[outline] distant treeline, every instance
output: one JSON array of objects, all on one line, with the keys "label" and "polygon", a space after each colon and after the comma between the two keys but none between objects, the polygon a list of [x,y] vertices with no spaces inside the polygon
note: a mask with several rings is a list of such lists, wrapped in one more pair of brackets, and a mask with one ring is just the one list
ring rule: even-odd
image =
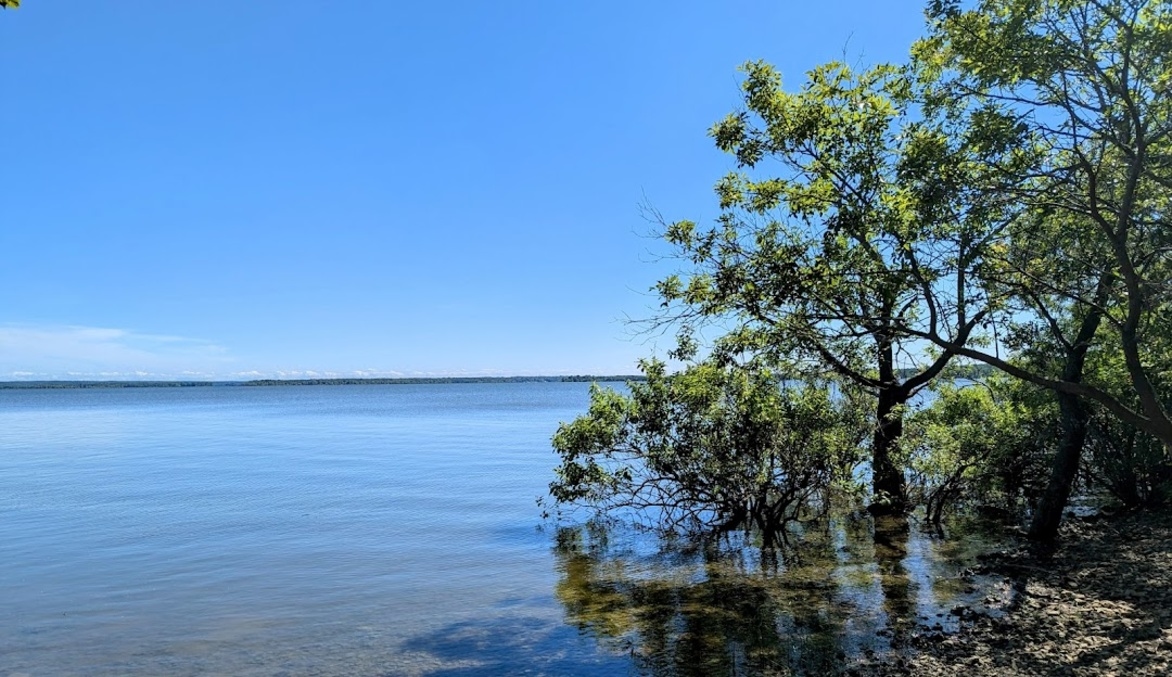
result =
[{"label": "distant treeline", "polygon": [[[0,390],[9,389],[87,389],[110,388],[172,388],[195,387],[276,386],[390,385],[497,383],[568,382],[609,382],[646,381],[646,376],[640,375],[579,375],[555,376],[466,377],[350,378],[312,379],[267,379],[244,381],[20,381],[0,382]],[[949,377],[960,379],[975,380],[983,378],[992,373],[993,369],[985,364],[958,365],[949,369]]]},{"label": "distant treeline", "polygon": [[420,377],[398,378],[348,378],[284,380],[271,379],[247,381],[240,384],[247,386],[323,385],[405,385],[438,384],[501,383],[566,382],[621,382],[633,380],[641,381],[646,378],[642,375],[574,375],[572,376],[523,376],[501,377]]},{"label": "distant treeline", "polygon": [[[987,364],[981,363],[968,363],[966,364],[959,364],[949,365],[946,369],[944,376],[947,378],[965,380],[980,380],[988,377],[995,373],[995,368]],[[906,379],[911,377],[918,373],[918,368],[896,370],[900,379]]]},{"label": "distant treeline", "polygon": [[314,379],[269,379],[246,381],[20,381],[0,382],[0,389],[64,389],[218,387],[253,386],[356,385],[408,385],[431,384],[484,383],[578,382],[620,382],[646,380],[643,375],[573,375],[569,376],[461,377],[362,378]]}]

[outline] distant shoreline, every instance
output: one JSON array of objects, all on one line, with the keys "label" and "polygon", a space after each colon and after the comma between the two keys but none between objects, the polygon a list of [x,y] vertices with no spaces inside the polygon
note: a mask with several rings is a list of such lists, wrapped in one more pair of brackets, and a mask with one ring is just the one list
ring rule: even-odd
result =
[{"label": "distant shoreline", "polygon": [[244,381],[124,381],[0,381],[0,390],[25,389],[83,389],[106,388],[168,388],[193,387],[291,386],[387,385],[420,385],[443,384],[566,382],[621,382],[646,380],[644,375],[574,375],[570,376],[452,377],[357,378],[301,379],[264,379]]}]

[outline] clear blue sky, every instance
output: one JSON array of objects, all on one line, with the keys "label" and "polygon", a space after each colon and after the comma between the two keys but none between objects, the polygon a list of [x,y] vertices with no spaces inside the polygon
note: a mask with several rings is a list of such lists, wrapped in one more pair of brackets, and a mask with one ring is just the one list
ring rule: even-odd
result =
[{"label": "clear blue sky", "polygon": [[6,124],[0,134],[0,380],[43,378],[238,378],[251,376],[632,373],[637,358],[669,348],[670,340],[636,337],[622,318],[651,316],[656,302],[647,289],[667,270],[638,206],[646,201],[670,219],[712,220],[717,212],[711,186],[731,165],[705,135],[711,124],[739,106],[737,65],[762,58],[782,68],[788,86],[799,87],[808,68],[843,55],[860,62],[901,60],[922,29],[921,2],[684,1],[664,2],[559,1],[429,2],[262,0],[235,2],[26,0],[20,10],[0,12],[0,95]]}]

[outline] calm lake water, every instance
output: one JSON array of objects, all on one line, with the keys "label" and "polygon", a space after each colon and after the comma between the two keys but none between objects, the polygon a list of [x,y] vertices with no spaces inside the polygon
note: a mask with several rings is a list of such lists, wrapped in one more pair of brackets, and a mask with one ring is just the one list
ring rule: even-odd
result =
[{"label": "calm lake water", "polygon": [[876,536],[867,522],[811,534],[798,556],[781,563],[677,549],[642,536],[561,529],[542,520],[534,499],[544,494],[556,461],[548,443],[556,425],[585,411],[589,386],[572,383],[184,388],[0,391],[0,675],[133,674],[443,675],[816,674],[839,669],[866,652],[887,650],[916,624],[949,623],[948,607],[980,596],[955,574],[966,562],[963,543],[939,543],[914,531]]}]

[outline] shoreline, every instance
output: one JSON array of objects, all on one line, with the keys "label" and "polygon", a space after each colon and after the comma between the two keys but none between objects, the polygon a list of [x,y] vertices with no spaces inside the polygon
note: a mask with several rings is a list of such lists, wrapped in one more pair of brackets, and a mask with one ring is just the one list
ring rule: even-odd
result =
[{"label": "shoreline", "polygon": [[1005,606],[990,613],[957,608],[961,629],[949,635],[925,630],[914,635],[900,654],[882,656],[846,671],[857,675],[970,676],[1054,675],[1089,676],[1126,674],[1130,677],[1172,674],[1172,510],[1134,513],[1099,519],[1069,518],[1055,546],[989,554],[977,573],[1002,576],[1014,592]]}]

